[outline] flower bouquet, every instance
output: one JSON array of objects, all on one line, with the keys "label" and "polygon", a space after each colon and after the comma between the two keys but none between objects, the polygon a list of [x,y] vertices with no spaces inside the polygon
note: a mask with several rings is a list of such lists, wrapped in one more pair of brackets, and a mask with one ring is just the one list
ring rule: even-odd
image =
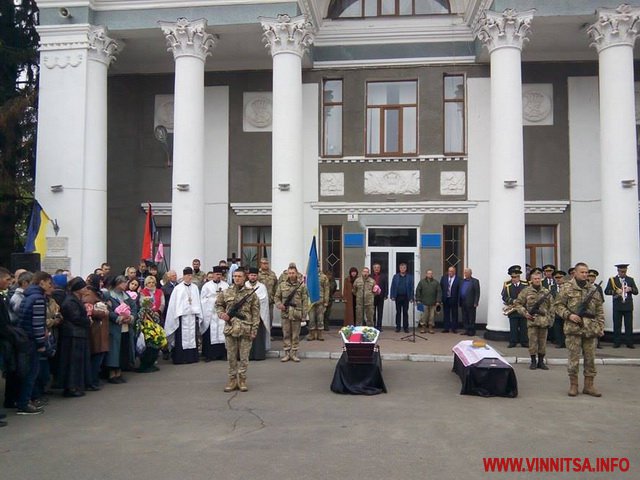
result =
[{"label": "flower bouquet", "polygon": [[379,335],[379,331],[373,327],[357,326],[350,325],[342,328],[340,332],[344,343],[376,343]]},{"label": "flower bouquet", "polygon": [[138,331],[144,336],[146,347],[161,349],[167,346],[167,340],[164,329],[158,324],[159,316],[158,312],[152,311],[152,299],[146,296],[141,303],[140,309],[138,313]]},{"label": "flower bouquet", "polygon": [[374,295],[379,295],[381,292],[382,291],[379,285],[375,284],[372,290]]}]

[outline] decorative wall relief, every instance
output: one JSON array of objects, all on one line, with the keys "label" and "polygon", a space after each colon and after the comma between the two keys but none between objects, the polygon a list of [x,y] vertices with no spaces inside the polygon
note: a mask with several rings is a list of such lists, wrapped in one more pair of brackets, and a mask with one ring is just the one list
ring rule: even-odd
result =
[{"label": "decorative wall relief", "polygon": [[553,125],[553,84],[522,84],[522,91],[523,113],[523,125]]},{"label": "decorative wall relief", "polygon": [[243,105],[243,131],[248,132],[264,132],[272,130],[272,92],[244,92]]},{"label": "decorative wall relief", "polygon": [[156,95],[155,98],[154,123],[154,129],[159,126],[164,126],[168,132],[173,132],[174,124],[174,95]]},{"label": "decorative wall relief", "polygon": [[42,57],[43,63],[48,69],[52,69],[57,67],[63,69],[69,66],[76,67],[82,63],[84,56],[82,52],[74,53],[48,53]]},{"label": "decorative wall relief", "polygon": [[320,196],[344,196],[344,172],[331,172],[329,173],[320,173]]},{"label": "decorative wall relief", "polygon": [[364,175],[364,188],[365,194],[379,195],[384,194],[391,194],[414,195],[420,193],[420,172],[417,170],[403,170],[399,171],[366,171]]},{"label": "decorative wall relief", "polygon": [[440,177],[440,195],[464,195],[466,191],[466,174],[462,171],[447,171],[445,172],[441,172]]}]

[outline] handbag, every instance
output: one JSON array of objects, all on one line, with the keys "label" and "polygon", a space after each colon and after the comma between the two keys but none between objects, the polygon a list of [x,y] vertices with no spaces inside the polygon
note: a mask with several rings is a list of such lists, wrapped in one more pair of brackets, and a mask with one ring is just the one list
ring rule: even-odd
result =
[{"label": "handbag", "polygon": [[142,355],[146,348],[146,343],[144,335],[141,331],[139,333],[136,339],[136,351],[138,355]]}]

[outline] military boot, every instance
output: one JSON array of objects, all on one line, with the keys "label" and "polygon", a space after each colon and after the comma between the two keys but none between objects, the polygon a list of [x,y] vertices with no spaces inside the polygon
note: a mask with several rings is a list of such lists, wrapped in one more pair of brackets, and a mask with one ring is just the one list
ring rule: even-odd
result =
[{"label": "military boot", "polygon": [[536,355],[531,355],[531,362],[529,368],[529,369],[534,370],[537,368]]},{"label": "military boot", "polygon": [[285,351],[285,353],[283,357],[282,357],[280,361],[283,362],[287,362],[292,359],[291,358],[289,351]]},{"label": "military boot", "polygon": [[574,397],[578,395],[578,376],[576,375],[571,375],[569,376],[570,380],[570,388],[568,392],[568,395]]},{"label": "military boot", "polygon": [[584,377],[584,384],[583,393],[592,396],[596,397],[600,397],[603,395],[595,388],[594,383],[594,377]]},{"label": "military boot", "polygon": [[308,334],[307,337],[307,341],[311,341],[316,340],[316,337],[318,330],[316,330],[310,329]]},{"label": "military boot", "polygon": [[322,329],[318,329],[317,331],[316,329],[316,340],[320,341],[324,341],[323,335],[323,331]]},{"label": "military boot", "polygon": [[238,382],[238,388],[241,392],[245,392],[249,390],[248,389],[246,382],[246,377],[244,377],[240,376]]},{"label": "military boot", "polygon": [[238,383],[236,377],[229,377],[228,381],[224,388],[224,392],[230,392],[235,391],[238,387]]},{"label": "military boot", "polygon": [[544,359],[545,355],[544,354],[540,354],[539,353],[538,358],[537,368],[544,370],[549,370],[548,366],[545,364]]},{"label": "military boot", "polygon": [[300,362],[300,358],[297,355],[297,351],[293,350],[291,352],[290,358],[292,361],[297,363]]}]

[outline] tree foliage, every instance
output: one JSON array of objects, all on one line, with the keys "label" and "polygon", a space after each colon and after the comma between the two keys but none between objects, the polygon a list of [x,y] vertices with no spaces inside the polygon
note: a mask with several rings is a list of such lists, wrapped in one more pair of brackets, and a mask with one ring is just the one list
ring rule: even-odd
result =
[{"label": "tree foliage", "polygon": [[9,265],[10,254],[21,250],[26,232],[26,227],[32,204],[35,167],[35,149],[37,110],[38,55],[37,48],[39,38],[35,28],[38,21],[38,10],[35,0],[2,0],[0,4],[0,259],[0,265]]}]

